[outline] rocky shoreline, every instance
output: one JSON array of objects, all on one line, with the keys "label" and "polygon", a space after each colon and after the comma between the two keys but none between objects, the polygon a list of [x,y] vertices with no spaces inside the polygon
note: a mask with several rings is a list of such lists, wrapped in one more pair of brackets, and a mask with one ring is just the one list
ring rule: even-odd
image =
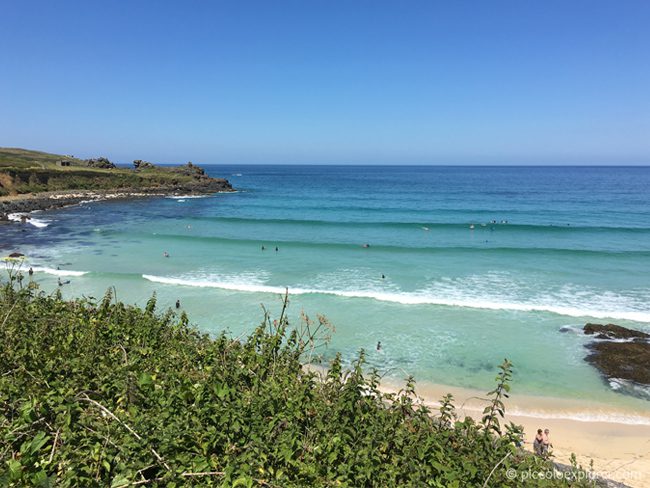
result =
[{"label": "rocky shoreline", "polygon": [[43,211],[55,209],[91,201],[99,201],[185,195],[207,195],[222,192],[231,192],[235,191],[230,183],[224,179],[210,178],[182,185],[149,187],[145,188],[124,188],[108,190],[68,190],[21,195],[6,197],[0,197],[0,221],[9,221],[9,214],[27,214],[34,211]]},{"label": "rocky shoreline", "polygon": [[589,351],[586,361],[597,368],[613,389],[643,398],[650,399],[650,335],[644,332],[626,328],[615,324],[608,324],[604,325],[587,323],[582,330],[587,335],[594,336],[595,340],[586,346]]}]

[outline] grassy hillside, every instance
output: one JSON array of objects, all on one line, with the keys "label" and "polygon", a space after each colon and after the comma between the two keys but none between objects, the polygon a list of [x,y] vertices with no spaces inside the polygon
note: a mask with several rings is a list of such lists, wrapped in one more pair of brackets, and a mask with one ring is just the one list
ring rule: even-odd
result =
[{"label": "grassy hillside", "polygon": [[17,148],[0,148],[0,171],[6,168],[30,168],[53,169],[60,168],[57,163],[63,160],[70,161],[72,166],[85,166],[84,160],[67,156],[48,153]]},{"label": "grassy hillside", "polygon": [[[106,169],[89,167],[87,161],[60,155],[22,149],[0,148],[0,196],[67,190],[156,189],[154,188],[194,184],[200,181],[205,183],[208,179],[199,167],[188,165],[173,167],[147,166],[139,169],[123,168],[114,168]],[[71,166],[61,166],[60,161],[67,161]]]},{"label": "grassy hillside", "polygon": [[431,411],[415,399],[412,379],[398,396],[380,393],[377,374],[363,375],[363,352],[351,370],[345,370],[337,357],[323,381],[300,366],[321,346],[327,323],[324,319],[293,326],[282,312],[276,322],[268,318],[247,338],[236,341],[223,334],[212,338],[189,326],[187,317],[169,312],[156,313],[155,296],[144,309],[120,304],[110,295],[64,302],[58,294],[46,295],[14,271],[0,288],[0,485],[10,487],[142,486],[341,487],[448,487],[593,486],[585,481],[524,477],[550,468],[550,462],[523,452],[516,446],[522,437],[517,427],[500,425],[512,365],[503,363],[482,422],[456,417],[451,397],[446,397],[439,411]]}]

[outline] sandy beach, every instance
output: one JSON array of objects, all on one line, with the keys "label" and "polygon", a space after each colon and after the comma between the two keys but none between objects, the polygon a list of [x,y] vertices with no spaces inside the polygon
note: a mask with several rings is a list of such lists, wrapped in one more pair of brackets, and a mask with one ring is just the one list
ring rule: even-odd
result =
[{"label": "sandy beach", "polygon": [[[571,455],[575,454],[578,465],[600,477],[619,482],[634,488],[650,488],[650,411],[637,411],[614,409],[606,405],[555,398],[529,396],[513,394],[506,400],[506,418],[502,425],[512,422],[525,428],[525,449],[533,452],[532,441],[538,428],[549,429],[553,447],[552,452],[554,461],[567,465],[571,465]],[[439,402],[448,392],[453,395],[458,417],[470,416],[478,421],[486,404],[486,392],[430,383],[417,383],[416,392],[423,402],[434,410],[439,406]],[[385,381],[379,389],[387,393],[396,393],[402,388],[401,384]],[[306,369],[323,375],[327,368],[309,364]]]},{"label": "sandy beach", "polygon": [[[571,453],[575,454],[579,464],[588,470],[593,459],[593,472],[602,477],[623,483],[634,488],[650,488],[650,412],[616,410],[605,405],[553,398],[524,396],[514,393],[506,402],[506,423],[511,421],[524,427],[526,448],[532,451],[532,442],[537,428],[550,429],[554,459],[561,464],[570,464]],[[434,409],[438,404],[438,400],[448,393],[453,393],[459,416],[470,416],[478,420],[485,405],[485,392],[432,384],[419,384],[417,394]],[[382,389],[392,392],[399,390],[399,385],[384,382]]]}]

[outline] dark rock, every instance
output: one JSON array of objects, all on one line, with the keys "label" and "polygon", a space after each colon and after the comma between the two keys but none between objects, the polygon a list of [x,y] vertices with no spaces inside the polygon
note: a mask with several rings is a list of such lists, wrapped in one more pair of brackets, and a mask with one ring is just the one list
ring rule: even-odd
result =
[{"label": "dark rock", "polygon": [[592,342],[586,346],[590,352],[585,359],[600,371],[610,384],[626,385],[625,391],[643,396],[647,396],[644,392],[649,392],[650,380],[650,335],[643,332],[629,329],[613,324],[602,325],[598,324],[586,324],[583,330],[587,335],[593,335],[600,340]]},{"label": "dark rock", "polygon": [[88,167],[104,169],[112,169],[116,168],[115,164],[111,162],[111,161],[104,157],[100,157],[95,159],[89,159],[85,161]]},{"label": "dark rock", "polygon": [[155,166],[154,164],[146,161],[140,160],[134,160],[133,163],[135,169],[141,169],[154,168]]},{"label": "dark rock", "polygon": [[590,335],[596,335],[596,338],[601,339],[650,339],[650,334],[639,331],[633,330],[614,324],[605,324],[607,325],[587,323],[583,329],[585,334]]},{"label": "dark rock", "polygon": [[9,254],[9,256],[7,257],[13,258],[17,258],[24,257],[25,255],[21,253],[17,252],[16,252]]},{"label": "dark rock", "polygon": [[621,342],[599,341],[588,346],[591,352],[586,360],[597,368],[608,378],[629,380],[642,385],[650,385],[650,343],[646,342]]}]

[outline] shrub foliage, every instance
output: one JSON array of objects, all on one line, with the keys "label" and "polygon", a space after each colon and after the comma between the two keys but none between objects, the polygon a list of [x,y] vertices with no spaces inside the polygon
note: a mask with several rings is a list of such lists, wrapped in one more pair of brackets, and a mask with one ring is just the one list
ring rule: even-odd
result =
[{"label": "shrub foliage", "polygon": [[[155,295],[143,309],[116,302],[110,292],[101,300],[85,298],[65,302],[59,294],[46,295],[13,272],[0,289],[0,486],[108,486],[112,487],[141,486],[392,487],[451,487],[522,486],[522,480],[512,479],[512,472],[547,469],[548,462],[520,451],[521,429],[501,424],[512,366],[505,360],[481,422],[457,418],[450,394],[442,400],[439,412],[433,412],[417,399],[412,378],[398,394],[381,393],[377,373],[364,373],[363,351],[350,370],[345,370],[338,355],[322,377],[302,366],[318,345],[327,321],[321,318],[292,327],[283,311],[276,322],[266,315],[261,325],[246,339],[236,340],[224,334],[211,338],[189,325],[187,317],[169,312],[155,313]],[[562,481],[540,480],[526,482],[526,486],[583,486]]]}]

